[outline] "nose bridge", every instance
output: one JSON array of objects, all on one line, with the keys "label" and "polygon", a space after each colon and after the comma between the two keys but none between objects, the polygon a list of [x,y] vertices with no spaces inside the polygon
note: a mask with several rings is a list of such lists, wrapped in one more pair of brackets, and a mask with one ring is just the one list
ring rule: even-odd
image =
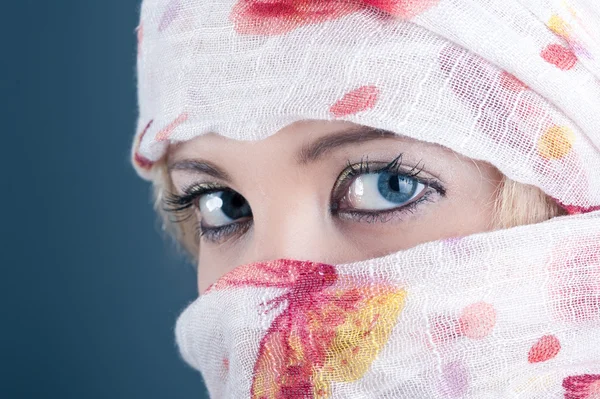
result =
[{"label": "nose bridge", "polygon": [[254,232],[251,246],[248,254],[252,261],[262,261],[280,258],[289,258],[293,259],[323,261],[329,257],[326,252],[329,246],[324,242],[325,221],[322,214],[322,207],[314,194],[301,189],[302,184],[299,189],[283,190],[274,195],[265,196],[264,201],[253,210],[254,224]]}]

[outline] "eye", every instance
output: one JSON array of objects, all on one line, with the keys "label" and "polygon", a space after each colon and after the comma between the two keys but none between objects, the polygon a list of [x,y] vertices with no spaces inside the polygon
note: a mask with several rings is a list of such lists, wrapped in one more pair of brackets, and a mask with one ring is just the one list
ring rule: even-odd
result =
[{"label": "eye", "polygon": [[[402,166],[402,153],[386,165],[377,167],[371,171],[372,162],[361,160],[360,164],[352,164],[348,160],[348,167],[340,174],[332,191],[332,201],[330,210],[333,215],[345,220],[352,220],[360,222],[387,222],[394,218],[402,220],[402,216],[406,214],[412,214],[418,209],[441,198],[446,196],[446,190],[438,180],[434,178],[421,176],[424,167],[415,166],[411,168]],[[381,165],[380,161],[375,163]]]},{"label": "eye", "polygon": [[207,241],[217,243],[236,233],[241,233],[249,228],[252,223],[252,212],[248,201],[239,193],[225,186],[215,183],[196,183],[182,189],[182,194],[167,192],[164,199],[164,210],[174,216],[171,222],[181,223],[193,217],[198,220],[194,224],[198,240],[201,236]]},{"label": "eye", "polygon": [[201,195],[198,199],[198,207],[202,216],[202,225],[205,227],[219,227],[230,224],[238,219],[244,218],[253,216],[249,204],[242,195],[232,190],[222,190]]},{"label": "eye", "polygon": [[364,174],[356,177],[350,185],[339,209],[376,210],[381,210],[397,208],[414,200],[425,190],[426,186],[414,177],[382,171],[382,172]]}]

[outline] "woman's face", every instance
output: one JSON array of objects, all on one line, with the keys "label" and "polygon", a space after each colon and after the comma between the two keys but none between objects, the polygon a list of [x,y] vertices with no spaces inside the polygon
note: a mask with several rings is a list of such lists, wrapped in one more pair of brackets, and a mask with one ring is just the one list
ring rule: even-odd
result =
[{"label": "woman's face", "polygon": [[495,203],[502,174],[489,164],[467,158],[441,146],[423,142],[345,121],[304,120],[291,124],[268,138],[258,141],[237,141],[210,133],[170,147],[168,158],[169,172],[176,190],[174,198],[178,207],[189,205],[201,231],[198,273],[198,287],[200,293],[221,276],[241,264],[284,258],[316,261],[333,264],[352,262],[385,255],[429,241],[491,230]]}]

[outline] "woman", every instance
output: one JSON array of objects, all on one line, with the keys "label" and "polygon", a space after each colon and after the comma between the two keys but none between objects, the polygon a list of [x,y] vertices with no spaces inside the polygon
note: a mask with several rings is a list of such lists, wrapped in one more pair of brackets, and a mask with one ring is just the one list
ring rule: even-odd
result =
[{"label": "woman", "polygon": [[600,116],[600,23],[598,6],[591,2],[554,3],[530,0],[457,2],[447,0],[275,1],[232,0],[215,2],[149,0],[143,3],[138,35],[139,127],[131,154],[138,174],[154,182],[157,206],[171,230],[198,265],[199,297],[181,314],[175,331],[183,359],[202,372],[212,397],[251,398],[553,397],[590,398],[600,393]]}]

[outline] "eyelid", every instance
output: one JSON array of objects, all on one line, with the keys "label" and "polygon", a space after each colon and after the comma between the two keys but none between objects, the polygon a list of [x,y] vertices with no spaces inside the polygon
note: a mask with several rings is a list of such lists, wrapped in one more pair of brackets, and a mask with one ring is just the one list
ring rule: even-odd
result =
[{"label": "eyelid", "polygon": [[361,222],[367,219],[370,223],[374,221],[385,223],[393,219],[398,218],[407,213],[412,213],[425,202],[434,202],[432,196],[439,193],[436,189],[430,188],[426,188],[424,194],[420,198],[400,207],[381,211],[365,210],[346,210],[336,213],[338,218],[350,220],[354,222]]}]

